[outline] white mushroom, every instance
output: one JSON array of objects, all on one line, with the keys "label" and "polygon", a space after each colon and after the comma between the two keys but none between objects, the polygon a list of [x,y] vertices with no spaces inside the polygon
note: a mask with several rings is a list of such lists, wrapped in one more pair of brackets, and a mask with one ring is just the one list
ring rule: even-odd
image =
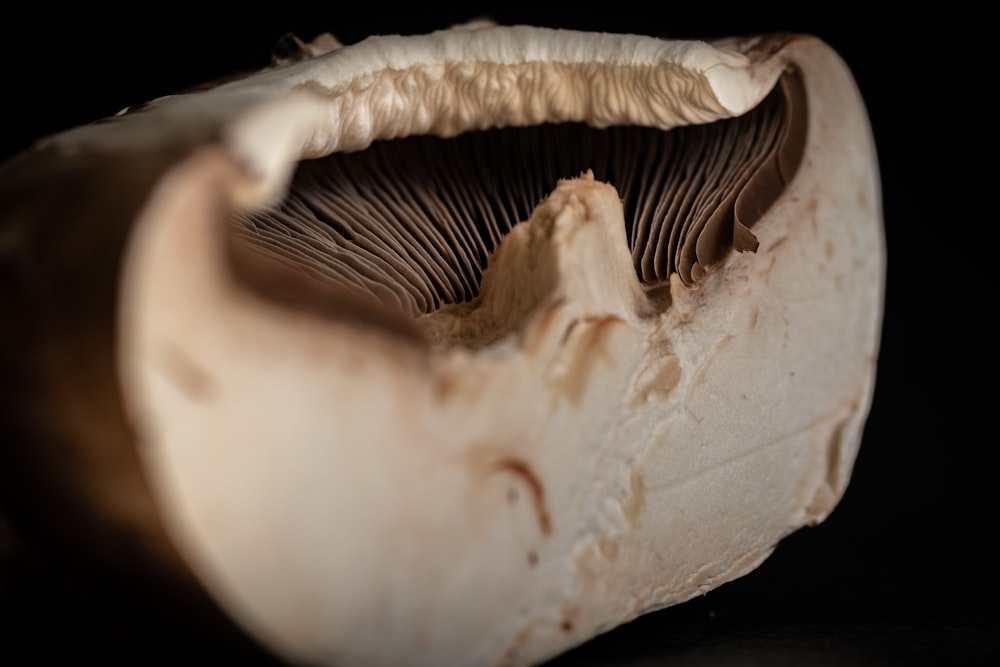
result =
[{"label": "white mushroom", "polygon": [[[884,258],[878,172],[865,110],[848,68],[826,44],[804,34],[739,38],[710,42],[474,24],[423,36],[383,36],[342,47],[329,37],[296,59],[208,90],[166,97],[109,120],[58,134],[4,166],[2,228],[6,286],[34,339],[16,340],[28,353],[4,360],[5,372],[38,378],[10,422],[21,440],[90,453],[69,491],[100,521],[147,535],[146,566],[177,569],[151,553],[176,548],[200,584],[245,631],[294,664],[459,665],[535,664],[649,611],[685,601],[753,570],[789,532],[825,519],[846,490],[871,399],[882,314]],[[89,239],[70,254],[42,245],[52,228],[68,239]],[[130,454],[133,443],[152,492],[147,496]],[[51,423],[36,419],[43,404],[59,406]],[[121,508],[117,490],[145,499]],[[77,379],[90,371],[98,389]],[[56,291],[74,288],[75,304]]]}]

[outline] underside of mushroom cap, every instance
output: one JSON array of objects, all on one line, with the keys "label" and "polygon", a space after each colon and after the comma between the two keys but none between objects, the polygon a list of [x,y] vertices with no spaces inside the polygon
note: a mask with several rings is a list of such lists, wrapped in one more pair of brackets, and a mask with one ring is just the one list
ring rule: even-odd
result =
[{"label": "underside of mushroom cap", "polygon": [[167,532],[201,583],[242,627],[290,660],[307,664],[534,664],[648,611],[689,599],[754,569],[789,532],[825,519],[846,489],[870,402],[881,321],[884,260],[878,174],[864,107],[845,64],[824,43],[806,36],[747,37],[711,43],[533,28],[488,26],[413,37],[375,37],[196,93],[166,97],[110,120],[52,137],[39,150],[89,156],[106,166],[153,154],[157,165],[121,234],[121,269],[114,279],[114,371],[124,415]]},{"label": "underside of mushroom cap", "polygon": [[[791,38],[786,35],[726,41],[717,46],[698,40],[662,40],[640,35],[623,35],[521,26],[487,26],[476,29],[452,29],[419,36],[380,36],[192,94],[169,95],[119,115],[109,123],[87,125],[53,136],[49,141],[70,149],[154,149],[198,144],[222,133],[229,136],[231,148],[247,160],[266,193],[277,194],[282,183],[279,165],[329,154],[364,149],[373,141],[416,135],[453,136],[476,129],[578,121],[594,127],[633,125],[665,129],[741,115],[759,104],[782,73],[785,63],[779,58],[760,58],[760,54]],[[242,114],[259,115],[268,103],[289,104],[304,106],[314,102],[315,118],[301,118],[287,129],[288,137],[272,125],[268,141],[251,129],[252,140],[242,141],[240,127],[253,124],[253,120],[236,121]]]}]

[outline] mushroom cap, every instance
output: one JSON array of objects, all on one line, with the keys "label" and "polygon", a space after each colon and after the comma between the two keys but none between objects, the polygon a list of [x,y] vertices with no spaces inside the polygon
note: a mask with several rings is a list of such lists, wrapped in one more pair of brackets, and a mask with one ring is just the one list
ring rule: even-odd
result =
[{"label": "mushroom cap", "polygon": [[[872,396],[884,290],[884,245],[875,152],[862,100],[843,61],[823,41],[804,35],[772,35],[705,42],[488,24],[415,36],[379,36],[344,48],[332,42],[305,60],[277,65],[208,90],[163,98],[121,116],[54,136],[5,169],[29,185],[5,196],[3,229],[34,249],[47,228],[95,236],[76,257],[53,252],[8,284],[41,340],[24,359],[3,361],[14,373],[40,372],[66,410],[54,426],[38,424],[38,393],[24,396],[14,429],[39,441],[129,452],[150,486],[147,492],[128,466],[91,466],[146,500],[137,516],[124,516],[109,499],[87,501],[108,522],[143,527],[151,549],[175,549],[198,582],[239,626],[287,659],[306,664],[534,664],[646,612],[684,601],[755,569],[786,534],[825,519],[846,490]],[[765,199],[719,196],[727,227],[709,222],[628,232],[622,184],[599,179],[589,167],[556,179],[526,216],[479,250],[474,293],[456,296],[411,277],[437,271],[434,230],[415,231],[404,260],[348,258],[337,276],[298,268],[248,233],[291,199],[298,169],[413,136],[457,139],[483,131],[578,123],[597,130],[633,125],[665,133],[744,117],[764,104],[781,90],[791,110],[767,159],[750,160],[742,192],[767,191]],[[70,368],[97,366],[106,392],[97,415],[74,409],[96,399],[49,358],[91,352]],[[36,304],[31,279],[56,286],[100,263],[76,309],[60,298]],[[96,185],[84,193],[72,192],[80,172]],[[674,197],[700,196],[695,184]]]}]

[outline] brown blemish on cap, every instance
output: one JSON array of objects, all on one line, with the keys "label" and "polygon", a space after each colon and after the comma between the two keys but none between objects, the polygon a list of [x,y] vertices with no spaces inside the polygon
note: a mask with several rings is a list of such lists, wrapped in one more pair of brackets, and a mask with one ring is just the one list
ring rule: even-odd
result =
[{"label": "brown blemish on cap", "polygon": [[662,356],[649,363],[646,367],[641,370],[634,384],[635,390],[628,403],[631,408],[636,408],[648,402],[651,397],[665,397],[678,385],[681,375],[681,368],[679,358],[674,354],[668,352],[666,356]]},{"label": "brown blemish on cap", "polygon": [[561,610],[561,620],[559,625],[561,630],[565,633],[569,634],[572,633],[575,627],[575,623],[580,613],[579,607],[575,605],[564,605]]},{"label": "brown blemish on cap", "polygon": [[[711,358],[697,368],[689,384],[687,395],[685,402],[702,388],[706,381],[708,371],[712,366]],[[724,334],[714,348],[716,354],[729,344],[733,339],[733,334]]]},{"label": "brown blemish on cap", "polygon": [[633,471],[630,478],[630,485],[628,494],[622,502],[621,506],[623,514],[630,527],[636,527],[638,523],[645,506],[645,489],[644,478],[640,473]]},{"label": "brown blemish on cap", "polygon": [[527,486],[531,494],[535,511],[541,532],[546,536],[550,535],[552,531],[551,519],[545,501],[545,488],[530,466],[520,458],[508,457],[498,461],[493,465],[496,469],[512,473],[521,479]]},{"label": "brown blemish on cap", "polygon": [[613,539],[605,537],[599,540],[597,544],[598,551],[605,560],[612,562],[616,560],[619,554],[619,547],[618,542]]},{"label": "brown blemish on cap", "polygon": [[563,339],[563,345],[573,346],[572,356],[565,369],[552,383],[558,396],[566,396],[574,406],[578,406],[588,383],[588,379],[597,361],[603,359],[609,363],[613,361],[607,349],[607,340],[615,325],[625,324],[620,317],[613,315],[606,315],[600,317],[575,320],[568,326]]},{"label": "brown blemish on cap", "polygon": [[557,325],[559,321],[558,315],[566,303],[566,298],[558,298],[548,305],[539,313],[534,315],[530,325],[524,329],[521,341],[522,348],[530,355],[543,349],[545,341],[552,335],[553,327]]},{"label": "brown blemish on cap", "polygon": [[165,341],[161,346],[160,357],[161,366],[167,375],[181,391],[190,397],[199,400],[209,398],[217,388],[217,381],[206,369],[175,344]]}]

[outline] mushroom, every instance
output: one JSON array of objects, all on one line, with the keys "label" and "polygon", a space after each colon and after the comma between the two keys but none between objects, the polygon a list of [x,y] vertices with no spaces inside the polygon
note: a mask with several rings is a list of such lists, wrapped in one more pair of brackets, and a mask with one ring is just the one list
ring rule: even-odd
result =
[{"label": "mushroom", "polygon": [[0,288],[9,314],[1,331],[5,377],[4,454],[36,519],[99,561],[195,584],[245,632],[293,664],[533,665],[647,612],[680,603],[754,570],[787,534],[826,519],[846,490],[870,405],[881,325],[885,261],[877,161],[863,102],[846,65],[826,43],[809,35],[779,34],[701,41],[480,23],[415,36],[381,35],[344,47],[328,36],[259,71],[48,137],[0,169]]}]

